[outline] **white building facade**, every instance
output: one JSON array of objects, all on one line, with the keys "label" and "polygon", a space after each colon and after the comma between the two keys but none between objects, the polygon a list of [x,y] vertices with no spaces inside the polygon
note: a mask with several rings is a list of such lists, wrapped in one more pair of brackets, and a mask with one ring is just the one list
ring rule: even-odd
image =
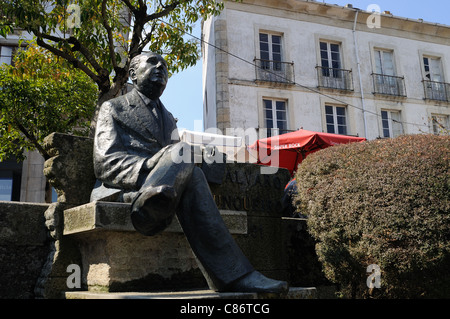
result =
[{"label": "white building facade", "polygon": [[[450,26],[397,17],[386,13],[369,12],[348,6],[344,7],[311,1],[285,0],[244,0],[240,2],[225,1],[225,9],[219,16],[211,18],[203,23],[203,70],[204,124],[206,131],[216,127],[224,134],[246,131],[253,128],[261,133],[267,128],[269,136],[300,129],[364,137],[371,139],[393,137],[404,134],[432,133],[448,135],[450,108]],[[247,143],[253,142],[252,137]]]}]

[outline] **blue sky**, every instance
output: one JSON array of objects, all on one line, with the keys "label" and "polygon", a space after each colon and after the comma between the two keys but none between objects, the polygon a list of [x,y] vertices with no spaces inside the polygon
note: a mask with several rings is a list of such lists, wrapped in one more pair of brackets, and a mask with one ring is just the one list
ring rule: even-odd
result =
[{"label": "blue sky", "polygon": [[[200,60],[196,66],[187,69],[179,73],[173,75],[170,79],[167,87],[161,99],[166,107],[172,112],[175,117],[179,119],[178,124],[179,129],[184,128],[190,130],[203,131],[203,126],[202,121],[203,117],[202,84],[202,64]],[[433,22],[443,24],[450,25],[450,0],[344,0],[326,0],[325,3],[335,4],[344,6],[350,2],[356,8],[366,10],[370,4],[374,4],[378,5],[382,11],[390,11],[393,15],[413,19],[422,19],[427,22]],[[200,37],[200,29],[198,26],[194,31],[195,36]]]}]

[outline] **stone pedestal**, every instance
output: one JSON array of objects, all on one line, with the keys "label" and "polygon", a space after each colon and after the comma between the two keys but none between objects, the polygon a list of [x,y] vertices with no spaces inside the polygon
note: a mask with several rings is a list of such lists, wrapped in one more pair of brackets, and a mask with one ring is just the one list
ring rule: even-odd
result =
[{"label": "stone pedestal", "polygon": [[[64,212],[64,235],[77,241],[82,259],[82,278],[83,288],[93,291],[150,291],[166,289],[182,289],[206,287],[206,282],[199,269],[195,258],[176,218],[166,230],[155,236],[149,237],[142,235],[134,230],[129,217],[130,213],[130,204],[106,202],[95,202],[69,209]],[[229,211],[221,211],[222,216],[231,233],[235,235],[247,233],[247,217],[245,212]]]}]

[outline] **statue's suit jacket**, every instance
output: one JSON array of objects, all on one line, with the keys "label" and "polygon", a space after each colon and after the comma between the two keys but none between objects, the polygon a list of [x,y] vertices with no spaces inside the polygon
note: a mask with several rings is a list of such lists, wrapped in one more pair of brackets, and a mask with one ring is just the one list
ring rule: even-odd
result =
[{"label": "statue's suit jacket", "polygon": [[155,101],[153,106],[159,106],[163,130],[152,112],[152,106],[145,105],[144,100],[135,88],[131,92],[108,101],[101,106],[98,117],[94,141],[94,168],[97,178],[103,182],[102,187],[98,187],[92,192],[91,200],[100,199],[104,194],[104,187],[132,192],[137,191],[143,182],[138,179],[146,176],[156,164],[167,146],[177,142],[179,138],[176,129],[176,121],[172,115],[164,106],[159,99]]}]

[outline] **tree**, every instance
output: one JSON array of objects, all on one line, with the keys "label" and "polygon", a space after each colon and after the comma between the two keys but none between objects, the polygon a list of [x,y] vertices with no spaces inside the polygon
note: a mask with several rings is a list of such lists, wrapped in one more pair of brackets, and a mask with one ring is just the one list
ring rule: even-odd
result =
[{"label": "tree", "polygon": [[0,68],[0,162],[12,156],[19,160],[23,159],[25,150],[37,150],[46,159],[50,158],[42,146],[44,138],[52,132],[71,133],[78,135],[87,135],[89,128],[89,118],[94,110],[98,91],[96,86],[85,73],[73,67],[66,61],[31,43],[26,49],[19,50],[14,59],[14,66],[4,64]]},{"label": "tree", "polygon": [[190,32],[197,21],[210,15],[218,15],[224,3],[211,0],[75,0],[0,0],[0,35],[6,36],[16,28],[20,28],[36,36],[38,45],[69,62],[76,68],[80,69],[97,84],[99,91],[96,111],[91,120],[91,136],[94,131],[98,108],[105,101],[118,95],[128,79],[128,70],[131,59],[145,50],[156,52],[164,55],[169,65],[169,71],[173,73],[195,64],[199,56],[199,44],[195,41],[186,39],[185,33]]}]

